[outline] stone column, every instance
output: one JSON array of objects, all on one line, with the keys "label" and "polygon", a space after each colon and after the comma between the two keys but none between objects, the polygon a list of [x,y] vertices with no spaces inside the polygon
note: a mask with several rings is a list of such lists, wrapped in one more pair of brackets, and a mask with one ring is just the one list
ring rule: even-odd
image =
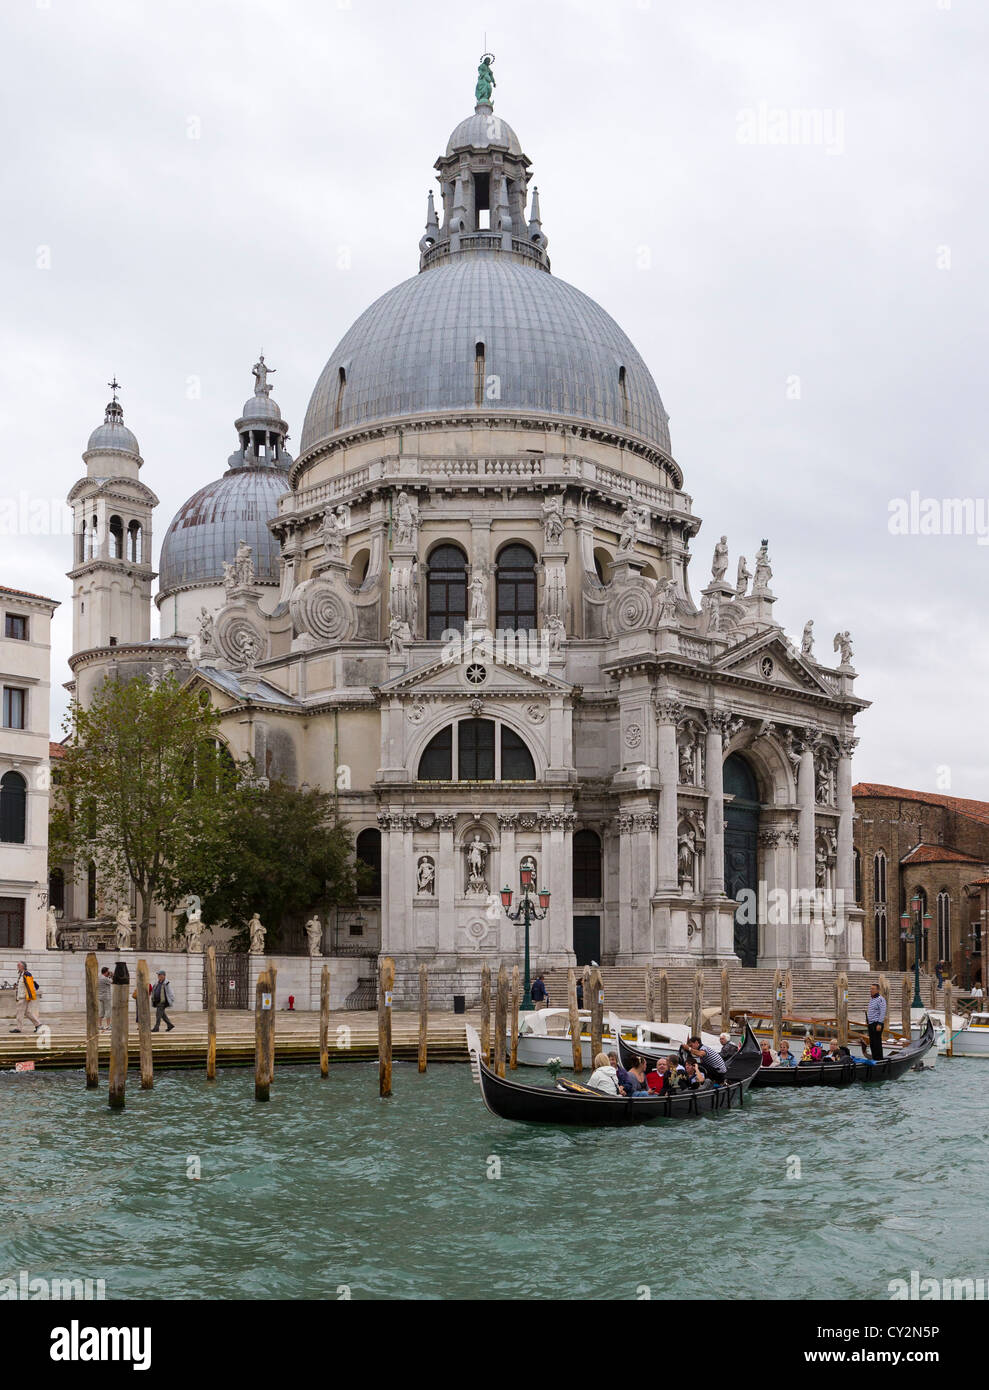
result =
[{"label": "stone column", "polygon": [[636,904],[633,926],[633,946],[637,957],[643,961],[650,959],[654,951],[651,901],[654,887],[653,879],[655,858],[654,845],[660,819],[655,811],[636,812],[634,817],[635,831],[633,839],[634,869],[633,881]]},{"label": "stone column", "polygon": [[816,886],[815,859],[815,771],[813,747],[810,738],[805,738],[800,747],[797,789],[799,811],[798,816],[799,835],[797,861],[797,885],[799,889],[813,892]]},{"label": "stone column", "polygon": [[770,827],[759,832],[759,840],[762,851],[762,877],[766,886],[765,922],[760,921],[759,966],[775,968],[781,961],[784,954],[782,946],[783,923],[788,921],[788,914],[780,902],[778,890],[782,887],[779,861],[785,833],[778,827]]},{"label": "stone column", "polygon": [[725,890],[724,867],[724,798],[723,775],[723,746],[722,731],[728,715],[716,715],[711,718],[706,734],[705,761],[705,784],[708,795],[706,827],[705,881],[703,889],[705,897],[723,896]]},{"label": "stone column", "polygon": [[631,903],[634,889],[633,854],[633,815],[623,812],[617,816],[617,827],[619,834],[619,930],[618,953],[619,957],[628,957],[633,950],[632,908]]},{"label": "stone column", "polygon": [[657,698],[655,703],[658,725],[658,743],[657,760],[660,788],[658,838],[657,889],[661,892],[678,890],[677,862],[678,792],[679,768],[677,746],[677,727],[684,714],[684,704],[673,698]]},{"label": "stone column", "polygon": [[844,893],[844,900],[847,905],[854,904],[854,874],[853,829],[854,807],[852,792],[852,754],[858,740],[851,738],[840,740],[837,768],[837,806],[839,813],[836,872],[835,876],[836,888]]},{"label": "stone column", "polygon": [[548,929],[546,933],[548,949],[555,954],[569,955],[572,951],[572,867],[571,848],[573,813],[553,811],[546,817],[549,827],[549,858],[541,868],[547,879],[551,894],[550,906],[546,922]]},{"label": "stone column", "polygon": [[455,816],[451,814],[441,814],[437,817],[439,844],[436,867],[436,882],[438,906],[438,950],[441,955],[453,955],[456,949],[455,930],[455,916],[456,878],[458,870],[454,845],[454,834]]},{"label": "stone column", "polygon": [[186,1009],[191,1012],[200,1012],[204,1010],[203,993],[204,955],[200,953],[190,953],[187,957],[187,970],[186,974],[187,990]]},{"label": "stone column", "polygon": [[[491,892],[500,893],[501,887],[507,885],[513,892],[513,909],[518,905],[519,880],[515,842],[516,813],[499,813],[498,818],[500,834],[499,857],[499,881],[490,883]],[[516,954],[518,929],[502,909],[501,916],[500,945],[504,954]]]}]

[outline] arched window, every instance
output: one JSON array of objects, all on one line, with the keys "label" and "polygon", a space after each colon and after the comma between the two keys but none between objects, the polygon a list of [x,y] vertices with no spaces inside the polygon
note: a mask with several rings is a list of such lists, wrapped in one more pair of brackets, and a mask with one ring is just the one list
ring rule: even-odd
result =
[{"label": "arched window", "polygon": [[916,921],[917,901],[919,898],[919,908],[921,920],[920,929],[920,940],[921,946],[920,959],[921,963],[926,963],[928,959],[929,931],[924,919],[928,911],[928,897],[925,889],[918,886],[912,893],[909,905],[910,921],[910,931],[914,932]]},{"label": "arched window", "polygon": [[110,539],[109,556],[114,559],[122,559],[124,555],[124,530],[121,518],[117,515],[112,515],[109,521],[109,535]]},{"label": "arched window", "polygon": [[135,520],[129,523],[128,530],[128,559],[134,563],[143,563],[143,530],[139,522]]},{"label": "arched window", "polygon": [[360,889],[361,896],[380,898],[381,894],[381,832],[375,828],[366,828],[357,835],[355,850],[358,863],[364,865],[368,871],[365,882]]},{"label": "arched window", "polygon": [[462,719],[440,730],[430,741],[420,757],[417,776],[421,781],[533,781],[536,776],[534,759],[523,739],[508,727],[486,719]]},{"label": "arched window", "polygon": [[347,382],[347,376],[345,367],[341,366],[338,371],[338,386],[335,406],[334,410],[333,431],[339,430],[341,423],[344,399]]},{"label": "arched window", "polygon": [[368,548],[363,548],[357,552],[352,562],[348,576],[348,581],[351,587],[356,590],[360,589],[367,577],[370,561],[371,553]]},{"label": "arched window", "polygon": [[941,889],[937,896],[937,951],[938,959],[945,962],[950,962],[951,954],[950,921],[950,899],[947,889]]},{"label": "arched window", "polygon": [[504,547],[498,555],[496,569],[496,626],[498,630],[531,631],[536,629],[536,556],[528,546],[521,544],[511,544]]},{"label": "arched window", "polygon": [[572,895],[574,899],[585,899],[600,900],[602,893],[602,865],[601,844],[599,836],[592,830],[584,829],[574,833],[572,848]]},{"label": "arched window", "polygon": [[0,778],[0,842],[24,844],[26,839],[26,800],[27,783],[22,775],[14,771],[9,771]]},{"label": "arched window", "polygon": [[95,863],[90,861],[87,871],[87,918],[91,920],[95,919],[97,914],[97,876]]},{"label": "arched window", "polygon": [[619,369],[618,378],[622,403],[623,417],[623,422],[625,426],[629,425],[630,414],[626,375],[626,369],[623,364]]},{"label": "arched window", "polygon": [[80,530],[77,534],[76,551],[76,560],[79,565],[85,561],[87,553],[86,549],[87,545],[87,530],[85,518],[83,518],[81,524]]},{"label": "arched window", "polygon": [[611,566],[613,558],[610,552],[599,546],[594,548],[593,555],[595,575],[599,583],[605,586],[610,583],[611,575]]},{"label": "arched window", "polygon": [[[874,902],[883,904],[887,903],[887,864],[885,850],[878,850],[874,858]],[[880,958],[885,959],[885,955]]]},{"label": "arched window", "polygon": [[438,639],[447,631],[463,632],[467,614],[467,562],[465,553],[455,544],[443,544],[433,550],[429,556],[427,585],[428,639]]},{"label": "arched window", "polygon": [[862,863],[860,851],[854,848],[853,853],[854,881],[854,897],[856,904],[862,905]]},{"label": "arched window", "polygon": [[65,901],[65,886],[64,873],[61,868],[54,868],[49,875],[48,899],[49,906],[57,911],[64,911]]},{"label": "arched window", "polygon": [[485,343],[478,341],[475,346],[474,379],[474,388],[475,406],[481,406],[484,402],[485,378]]},{"label": "arched window", "polygon": [[888,943],[887,914],[885,905],[877,903],[874,913],[875,957],[877,963],[886,961],[888,957]]}]

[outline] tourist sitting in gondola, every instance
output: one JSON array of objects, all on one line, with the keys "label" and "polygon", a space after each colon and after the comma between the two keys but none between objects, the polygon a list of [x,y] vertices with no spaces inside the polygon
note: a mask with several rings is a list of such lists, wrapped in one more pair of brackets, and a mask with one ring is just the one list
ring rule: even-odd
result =
[{"label": "tourist sitting in gondola", "polygon": [[800,1065],[813,1064],[820,1064],[823,1060],[824,1054],[818,1043],[811,1037],[806,1037],[803,1053],[800,1059]]},{"label": "tourist sitting in gondola", "polygon": [[720,1055],[726,1063],[740,1051],[739,1045],[732,1041],[730,1034],[722,1032],[719,1039],[720,1043]]},{"label": "tourist sitting in gondola", "polygon": [[646,1074],[646,1082],[649,1094],[658,1095],[668,1094],[671,1090],[671,1075],[673,1071],[673,1065],[668,1057],[660,1057],[657,1061],[654,1070]]},{"label": "tourist sitting in gondola", "polygon": [[600,1052],[594,1059],[594,1070],[589,1078],[588,1085],[609,1095],[623,1095],[624,1091],[620,1084],[616,1068],[611,1062],[607,1054]]},{"label": "tourist sitting in gondola", "polygon": [[648,1094],[646,1066],[645,1060],[641,1057],[637,1057],[633,1066],[625,1073],[627,1081],[620,1076],[620,1080],[624,1086],[627,1095]]},{"label": "tourist sitting in gondola", "polygon": [[823,1062],[827,1064],[841,1064],[853,1060],[849,1049],[839,1044],[837,1039],[832,1039],[829,1044],[828,1052],[823,1056]]},{"label": "tourist sitting in gondola", "polygon": [[797,1064],[795,1056],[789,1052],[789,1043],[785,1039],[781,1041],[776,1064],[780,1066],[786,1066],[791,1067]]},{"label": "tourist sitting in gondola", "polygon": [[700,1091],[712,1088],[714,1083],[704,1072],[700,1064],[691,1057],[683,1064],[686,1076],[686,1088],[692,1091]]},{"label": "tourist sitting in gondola", "polygon": [[770,1067],[775,1066],[778,1062],[778,1055],[773,1051],[768,1042],[764,1041],[761,1046],[761,1067]]}]

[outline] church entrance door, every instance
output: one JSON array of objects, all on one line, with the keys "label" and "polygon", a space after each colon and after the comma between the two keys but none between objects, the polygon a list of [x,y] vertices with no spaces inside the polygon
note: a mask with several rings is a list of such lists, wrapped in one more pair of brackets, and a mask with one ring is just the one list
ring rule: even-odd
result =
[{"label": "church entrance door", "polygon": [[594,961],[601,962],[601,920],[599,916],[574,916],[573,921],[573,948],[575,953],[577,966],[589,965]]},{"label": "church entrance door", "polygon": [[745,906],[735,911],[734,948],[742,966],[756,967],[758,952],[758,924],[755,919],[755,905],[758,900],[758,866],[757,855],[759,812],[758,785],[751,767],[740,754],[732,754],[725,762],[723,772],[724,791],[734,798],[726,804],[724,841],[725,859],[725,890],[728,897],[737,898],[746,889],[752,896]]}]

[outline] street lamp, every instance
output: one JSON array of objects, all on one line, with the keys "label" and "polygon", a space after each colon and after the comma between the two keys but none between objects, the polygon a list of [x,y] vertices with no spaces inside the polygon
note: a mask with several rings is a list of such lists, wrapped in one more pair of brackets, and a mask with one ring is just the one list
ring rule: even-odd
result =
[{"label": "street lamp", "polygon": [[901,939],[906,940],[913,936],[915,949],[914,970],[914,996],[911,1007],[917,1009],[923,1009],[923,1003],[920,992],[920,978],[919,967],[922,945],[922,931],[928,930],[932,921],[931,913],[927,912],[922,913],[923,901],[919,894],[915,894],[910,904],[914,912],[914,931],[910,932],[910,915],[905,912],[901,915]]},{"label": "street lamp", "polygon": [[[530,968],[530,921],[543,919],[547,915],[550,902],[550,891],[536,890],[534,871],[528,867],[522,867],[520,872],[521,890],[519,905],[515,912],[511,911],[513,892],[507,884],[501,891],[502,905],[509,919],[514,922],[523,921],[525,932],[524,957],[524,985],[521,1009],[532,1011]],[[537,892],[539,903],[538,909],[532,899],[533,890]]]}]

